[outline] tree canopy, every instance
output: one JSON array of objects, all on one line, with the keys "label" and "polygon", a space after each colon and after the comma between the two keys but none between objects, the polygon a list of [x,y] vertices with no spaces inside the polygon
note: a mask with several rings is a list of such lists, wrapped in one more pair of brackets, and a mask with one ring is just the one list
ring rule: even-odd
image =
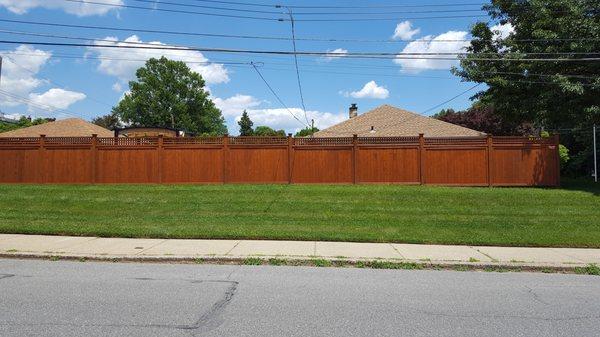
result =
[{"label": "tree canopy", "polygon": [[[600,13],[597,0],[492,0],[491,4],[484,6],[494,23],[509,25],[513,30],[509,36],[500,37],[498,32],[492,32],[488,23],[479,22],[471,28],[473,39],[461,61],[461,69],[453,69],[454,73],[466,81],[485,83],[488,88],[474,96],[483,105],[492,107],[512,133],[519,133],[519,127],[527,122],[539,129],[554,131],[565,131],[561,139],[582,156],[580,163],[590,157],[591,137],[589,131],[593,123],[600,123],[600,61],[560,61],[560,59],[572,59],[589,58],[600,50]],[[503,61],[498,59],[512,59]]]},{"label": "tree canopy", "polygon": [[285,130],[275,130],[270,127],[266,126],[257,126],[254,131],[253,135],[258,136],[274,136],[285,137],[286,135]]},{"label": "tree canopy", "polygon": [[29,117],[22,116],[17,123],[8,123],[0,121],[0,132],[5,132],[18,129],[46,123],[49,122],[55,121],[55,118],[37,118],[33,119],[33,120]]},{"label": "tree canopy", "polygon": [[93,119],[92,118],[92,123],[110,130],[112,130],[123,127],[123,125],[116,114],[107,114],[109,115],[100,116]]},{"label": "tree canopy", "polygon": [[314,133],[319,131],[319,129],[315,127],[311,128],[312,127],[307,127],[303,129],[302,129],[295,134],[295,137],[305,137],[313,135]]},{"label": "tree canopy", "polygon": [[191,133],[220,135],[228,133],[224,119],[220,111],[211,100],[208,93],[205,89],[205,83],[200,74],[191,71],[184,62],[169,60],[164,57],[158,59],[153,58],[147,61],[144,67],[140,68],[136,71],[136,80],[129,82],[130,90],[118,104],[113,108],[113,112],[120,120],[133,126],[164,127],[183,129]]}]

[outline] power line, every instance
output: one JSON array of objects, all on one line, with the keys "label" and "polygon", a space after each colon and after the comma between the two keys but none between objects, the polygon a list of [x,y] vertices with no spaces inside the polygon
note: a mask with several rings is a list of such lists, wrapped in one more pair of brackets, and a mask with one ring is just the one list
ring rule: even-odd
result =
[{"label": "power line", "polygon": [[430,108],[422,112],[425,114],[441,106],[454,100],[471,91],[480,86],[483,83],[479,83],[462,92],[445,101]]},{"label": "power line", "polygon": [[[431,7],[438,7],[461,6],[482,6],[487,3],[450,3],[448,4],[430,4],[408,5],[409,4],[401,5],[380,5],[358,6],[349,6],[347,5],[337,6],[295,5],[286,5],[290,8],[305,9],[331,9],[343,7],[349,9],[358,9],[381,8],[408,8]],[[282,5],[274,4],[261,4],[245,2],[236,1],[214,0],[193,0],[191,1],[206,3],[216,3],[223,4],[236,5],[260,7],[277,7]]]},{"label": "power line", "polygon": [[[13,59],[8,55],[4,54],[3,56],[9,60],[12,63],[22,69],[34,75],[39,75],[34,71],[21,65]],[[101,101],[87,95],[87,98],[91,100],[106,106],[112,107],[112,105]],[[61,87],[65,88],[66,86],[62,84],[56,82],[50,79],[46,78],[41,78],[43,79],[60,87]]]},{"label": "power line", "polygon": [[[242,54],[281,55],[322,56],[340,55],[346,58],[385,59],[400,59],[419,60],[423,59],[434,60],[457,60],[457,57],[443,57],[446,55],[451,55],[458,56],[471,54],[465,53],[383,53],[379,52],[375,53],[344,53],[318,52],[311,51],[301,52],[269,50],[232,49],[222,48],[190,47],[179,47],[163,45],[142,46],[115,44],[119,41],[111,41],[112,44],[97,44],[93,45],[78,43],[66,43],[52,42],[0,40],[0,43],[9,44],[22,44],[65,47],[105,48],[126,49],[164,50],[191,51]],[[511,62],[518,61],[545,62],[583,62],[600,61],[600,57],[562,58],[518,58],[514,57],[508,58],[469,58],[469,60],[496,61],[507,61]],[[528,53],[524,55],[600,55],[600,52],[592,53]],[[492,56],[497,54],[488,53]],[[506,56],[511,56],[508,54],[502,54]],[[439,57],[430,57],[432,56],[441,56]]]},{"label": "power line", "polygon": [[[224,17],[228,18],[257,20],[268,21],[288,21],[289,19],[284,18],[264,17],[240,15],[214,13],[184,10],[161,8],[148,7],[120,4],[116,4],[99,2],[84,0],[63,0],[69,2],[80,3],[117,8],[125,8],[141,10],[156,11],[181,14],[187,14],[207,16]],[[295,21],[316,22],[345,22],[368,21],[387,21],[410,20],[448,19],[463,18],[488,17],[487,15],[450,15],[446,16],[435,16],[413,17],[375,18],[368,18],[362,17],[338,19],[325,18],[321,19],[300,19]]]},{"label": "power line", "polygon": [[271,92],[276,98],[279,102],[292,116],[292,117],[304,126],[304,124],[287,106],[271,86],[266,80],[256,66],[252,65],[254,69],[265,84]]},{"label": "power line", "polygon": [[292,11],[288,8],[289,18],[290,16],[291,30],[292,41],[293,47],[294,55],[293,55],[295,66],[297,82],[300,96],[301,104],[303,109],[303,113],[306,120],[307,124],[309,124],[306,109],[303,93],[301,81],[299,68],[298,61],[296,44],[295,33],[295,25]]},{"label": "power line", "polygon": [[266,21],[281,21],[276,18],[263,17],[251,16],[228,14],[224,14],[204,12],[183,10],[174,9],[158,8],[138,6],[133,5],[117,4],[100,2],[84,0],[62,0],[69,2],[95,5],[116,8],[125,8],[141,10],[145,10],[163,12],[173,13],[180,14],[188,14],[204,16],[209,16],[230,18],[239,19],[261,20]]},{"label": "power line", "polygon": [[[233,34],[201,33],[180,31],[160,30],[153,29],[106,26],[69,24],[64,23],[3,19],[0,18],[0,22],[15,24],[33,25],[51,27],[57,27],[83,29],[113,31],[117,31],[133,33],[147,33],[167,35],[192,36],[219,38],[249,39],[290,41],[291,37],[279,36],[245,35]],[[296,41],[327,42],[345,42],[368,43],[399,43],[412,42],[435,43],[470,42],[474,39],[435,39],[430,40],[418,39],[401,39],[397,40],[391,39],[362,39],[340,38],[304,37],[296,37]],[[512,41],[527,42],[554,42],[577,41],[600,41],[600,38],[556,38],[552,39],[512,39]]]}]

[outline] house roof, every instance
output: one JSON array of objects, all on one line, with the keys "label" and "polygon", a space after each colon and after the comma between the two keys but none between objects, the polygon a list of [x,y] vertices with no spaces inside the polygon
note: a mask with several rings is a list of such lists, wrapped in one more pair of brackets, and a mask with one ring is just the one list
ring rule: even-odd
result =
[{"label": "house roof", "polygon": [[[480,136],[485,135],[484,133],[415,113],[388,105],[382,105],[370,111],[315,133],[314,137],[352,137],[354,134],[365,137],[372,136],[383,136],[387,137],[398,136],[418,136],[421,132],[426,137],[457,137]],[[375,132],[370,132],[372,126]]]},{"label": "house roof", "polygon": [[100,137],[113,137],[114,133],[109,130],[78,118],[67,118],[69,119],[64,119],[10,131],[2,133],[0,133],[0,137],[38,137],[43,134],[49,137],[89,137],[93,134],[97,134]]}]

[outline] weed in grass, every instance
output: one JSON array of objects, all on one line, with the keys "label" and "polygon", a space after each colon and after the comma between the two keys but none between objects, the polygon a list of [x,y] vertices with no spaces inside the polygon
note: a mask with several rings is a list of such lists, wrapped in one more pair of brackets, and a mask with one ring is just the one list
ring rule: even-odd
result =
[{"label": "weed in grass", "polygon": [[512,271],[517,271],[521,270],[519,268],[511,269],[506,268],[497,266],[488,266],[483,269],[486,272],[493,272],[504,273]]},{"label": "weed in grass", "polygon": [[547,268],[542,268],[540,271],[543,273],[554,273],[554,270],[550,268],[549,268],[545,267]]},{"label": "weed in grass", "polygon": [[332,265],[332,264],[329,260],[319,259],[315,259],[310,262],[312,262],[314,266],[319,267],[331,267]]},{"label": "weed in grass", "polygon": [[5,252],[10,253],[18,252],[18,250],[14,249],[10,249]]},{"label": "weed in grass", "polygon": [[470,257],[469,260],[469,262],[474,263],[479,262],[481,261],[473,257]]},{"label": "weed in grass", "polygon": [[357,268],[364,268],[366,267],[366,263],[362,261],[357,261],[354,266]]},{"label": "weed in grass", "polygon": [[49,259],[51,261],[58,261],[60,260],[60,256],[50,256]]},{"label": "weed in grass", "polygon": [[579,274],[593,275],[600,276],[600,268],[598,265],[594,264],[589,264],[588,266],[584,267],[576,267],[575,270],[576,273]]},{"label": "weed in grass", "polygon": [[509,261],[512,263],[525,263],[525,261],[512,259]]},{"label": "weed in grass", "polygon": [[194,261],[194,263],[198,264],[202,264],[204,263],[204,259],[200,258],[195,258]]},{"label": "weed in grass", "polygon": [[78,261],[81,262],[86,262],[87,260],[87,258],[83,257],[78,258]]},{"label": "weed in grass", "polygon": [[286,260],[277,258],[271,258],[268,260],[268,264],[271,265],[276,266],[287,265]]},{"label": "weed in grass", "polygon": [[250,258],[246,258],[243,262],[244,265],[261,265],[263,264],[263,260],[259,258],[248,257]]}]

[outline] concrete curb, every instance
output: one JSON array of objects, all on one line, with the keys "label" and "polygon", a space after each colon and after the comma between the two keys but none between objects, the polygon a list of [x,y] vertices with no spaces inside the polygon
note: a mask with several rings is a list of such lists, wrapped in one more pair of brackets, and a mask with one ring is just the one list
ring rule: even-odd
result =
[{"label": "concrete curb", "polygon": [[156,256],[122,255],[67,254],[14,252],[16,253],[0,253],[0,258],[15,259],[57,260],[88,262],[155,263],[208,264],[239,265],[305,266],[322,267],[348,267],[382,269],[411,269],[467,271],[516,272],[573,273],[586,274],[583,270],[590,265],[584,264],[561,265],[546,263],[520,263],[486,262],[446,261],[430,261],[399,259],[350,259],[332,258],[317,256],[312,257],[296,256],[237,256]]}]

